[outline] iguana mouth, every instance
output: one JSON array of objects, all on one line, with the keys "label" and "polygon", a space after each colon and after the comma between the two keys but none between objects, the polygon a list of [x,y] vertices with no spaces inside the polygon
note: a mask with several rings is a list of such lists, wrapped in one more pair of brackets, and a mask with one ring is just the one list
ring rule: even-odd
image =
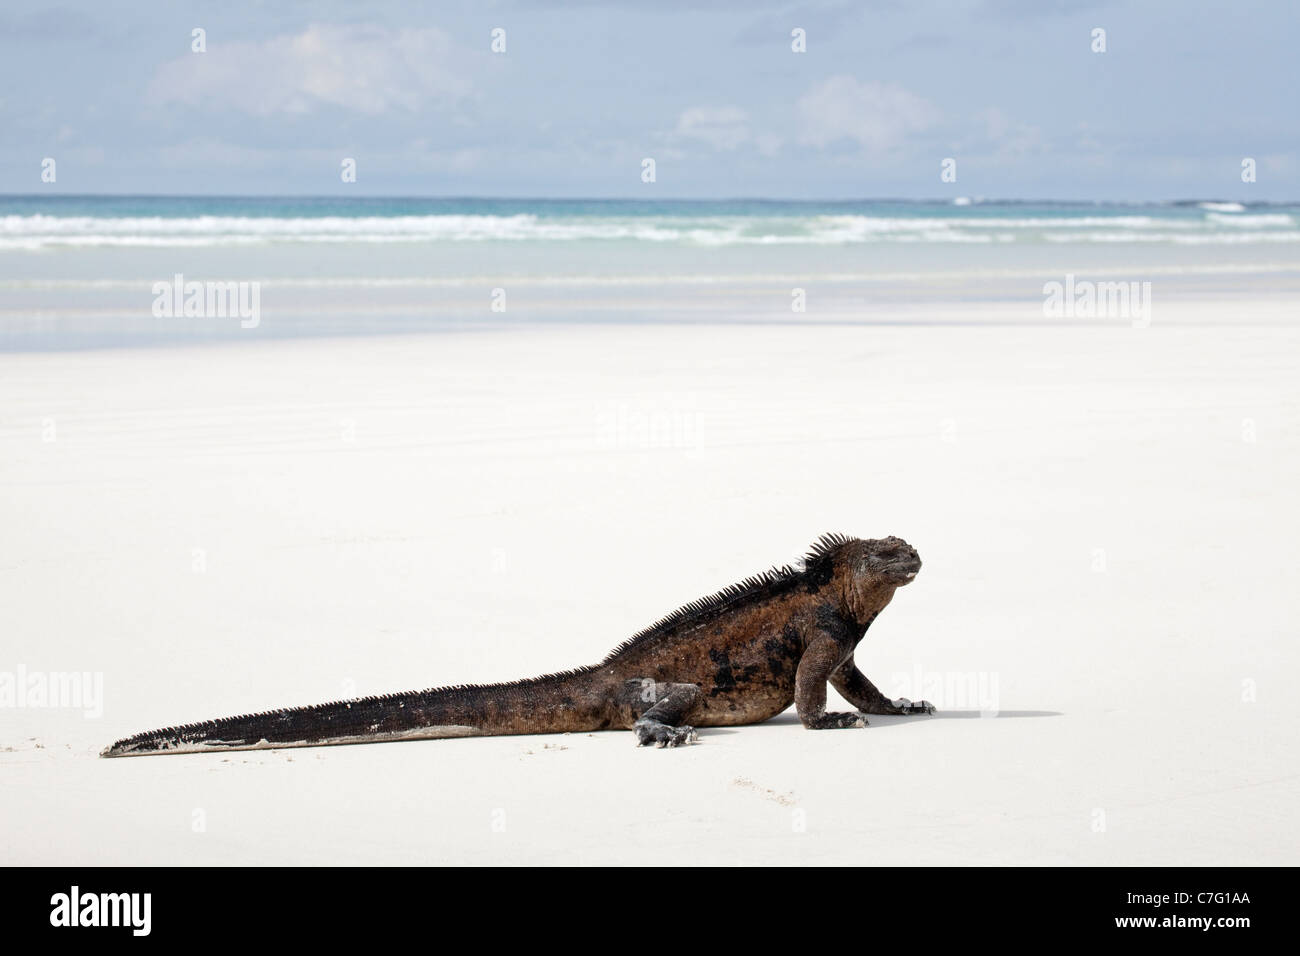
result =
[{"label": "iguana mouth", "polygon": [[889,569],[889,573],[903,585],[910,583],[918,574],[921,568],[920,556],[916,556],[912,560],[900,561],[896,563]]}]

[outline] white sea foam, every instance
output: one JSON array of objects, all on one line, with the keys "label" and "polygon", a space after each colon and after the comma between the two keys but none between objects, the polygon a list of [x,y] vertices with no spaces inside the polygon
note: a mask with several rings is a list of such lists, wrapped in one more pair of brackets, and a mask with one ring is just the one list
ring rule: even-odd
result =
[{"label": "white sea foam", "polygon": [[248,216],[126,217],[11,215],[0,217],[0,250],[38,250],[65,247],[171,247],[242,246],[276,243],[339,244],[474,242],[645,242],[717,247],[744,245],[843,245],[880,242],[933,243],[1056,242],[1182,242],[1189,243],[1294,242],[1296,218],[1285,213],[1245,214],[1209,211],[1202,217],[1133,214],[1106,216],[894,216],[846,215],[565,216],[462,214],[399,216],[252,217]]},{"label": "white sea foam", "polygon": [[1292,216],[1284,213],[1249,214],[1250,215],[1226,214],[1211,212],[1206,215],[1206,219],[1218,224],[1241,227],[1290,227],[1295,225],[1295,221]]},{"label": "white sea foam", "polygon": [[1090,232],[1046,234],[1044,238],[1053,243],[1169,243],[1183,245],[1236,245],[1258,243],[1292,243],[1300,241],[1300,230],[1279,230],[1273,231],[1204,233],[1148,233]]}]

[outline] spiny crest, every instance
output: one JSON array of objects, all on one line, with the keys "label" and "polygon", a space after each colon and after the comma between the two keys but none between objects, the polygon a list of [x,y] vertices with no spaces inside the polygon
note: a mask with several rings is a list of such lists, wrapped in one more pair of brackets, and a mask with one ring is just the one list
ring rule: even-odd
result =
[{"label": "spiny crest", "polygon": [[773,593],[804,579],[808,572],[842,545],[859,539],[836,533],[829,533],[821,536],[804,558],[801,567],[787,565],[775,567],[682,606],[637,633],[613,649],[601,663],[608,664],[634,646],[675,627],[709,617],[742,601],[763,594]]},{"label": "spiny crest", "polygon": [[805,567],[811,567],[831,555],[843,545],[854,542],[861,539],[839,533],[828,533],[822,535],[812,546],[804,559]]}]

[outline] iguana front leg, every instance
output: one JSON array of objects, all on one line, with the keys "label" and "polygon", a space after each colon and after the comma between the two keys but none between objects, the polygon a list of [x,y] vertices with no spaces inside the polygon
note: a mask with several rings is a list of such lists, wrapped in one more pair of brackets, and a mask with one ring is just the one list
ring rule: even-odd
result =
[{"label": "iguana front leg", "polygon": [[855,665],[854,660],[852,656],[829,675],[830,683],[843,698],[863,712],[868,714],[895,715],[924,713],[931,714],[935,712],[934,705],[926,701],[913,702],[903,698],[892,700],[883,695]]},{"label": "iguana front leg", "polygon": [[822,635],[815,638],[809,643],[800,660],[796,674],[795,702],[798,716],[806,729],[835,729],[867,726],[866,718],[860,714],[842,712],[826,713],[827,681],[843,659],[845,648],[828,635]]}]

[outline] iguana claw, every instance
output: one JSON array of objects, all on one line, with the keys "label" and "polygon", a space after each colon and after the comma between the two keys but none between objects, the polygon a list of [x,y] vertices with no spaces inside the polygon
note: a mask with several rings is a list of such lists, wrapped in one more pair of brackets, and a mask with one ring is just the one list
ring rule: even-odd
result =
[{"label": "iguana claw", "polygon": [[904,714],[933,714],[937,711],[935,707],[932,703],[923,700],[918,702],[913,702],[905,698],[900,698],[891,701],[892,705],[897,708],[899,713]]}]

